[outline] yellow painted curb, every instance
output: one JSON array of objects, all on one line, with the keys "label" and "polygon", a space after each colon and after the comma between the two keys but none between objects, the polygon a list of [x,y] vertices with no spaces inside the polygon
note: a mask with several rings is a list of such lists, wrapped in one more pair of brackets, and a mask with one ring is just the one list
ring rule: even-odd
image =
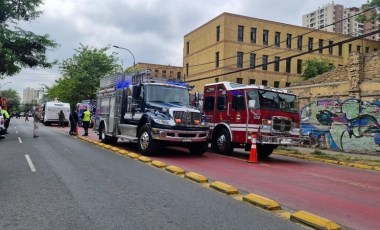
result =
[{"label": "yellow painted curb", "polygon": [[276,210],[281,209],[281,206],[276,202],[272,200],[262,196],[254,194],[249,194],[243,197],[243,201],[253,204],[268,210]]},{"label": "yellow painted curb", "polygon": [[104,148],[109,149],[113,148],[111,147],[113,146],[105,144],[104,147]]},{"label": "yellow painted curb", "polygon": [[328,219],[315,215],[305,211],[300,211],[293,213],[290,217],[291,220],[295,220],[303,223],[310,226],[314,227],[318,229],[331,230],[340,230],[342,226],[340,226],[334,222]]},{"label": "yellow painted curb", "polygon": [[125,150],[119,150],[119,153],[123,155],[127,155],[129,152]]},{"label": "yellow painted curb", "polygon": [[353,167],[363,169],[373,169],[373,166],[364,165],[362,164],[353,164]]},{"label": "yellow painted curb", "polygon": [[167,166],[165,169],[165,170],[170,172],[176,175],[180,175],[185,173],[185,171],[183,169],[176,166],[170,165],[171,166]]},{"label": "yellow painted curb", "polygon": [[116,152],[120,151],[120,149],[116,147],[112,147],[111,150],[115,152]]},{"label": "yellow painted curb", "polygon": [[380,171],[380,167],[374,167],[373,170]]},{"label": "yellow painted curb", "polygon": [[137,159],[140,161],[145,163],[149,163],[152,162],[152,159],[148,158],[150,157],[142,156],[141,156]]},{"label": "yellow painted curb", "polygon": [[204,176],[194,172],[189,172],[185,174],[185,178],[189,179],[198,183],[207,183],[208,181],[208,179]]},{"label": "yellow painted curb", "polygon": [[140,157],[140,155],[132,152],[129,152],[127,156],[129,156],[131,158],[136,159]]},{"label": "yellow painted curb", "polygon": [[338,164],[340,165],[347,166],[350,164],[348,162],[344,162],[340,161]]},{"label": "yellow painted curb", "polygon": [[216,181],[210,184],[211,189],[212,188],[228,195],[239,194],[239,191],[234,187],[230,185],[217,181]]},{"label": "yellow painted curb", "polygon": [[98,146],[103,147],[106,145],[103,143],[99,143]]},{"label": "yellow painted curb", "polygon": [[163,168],[167,166],[164,162],[159,161],[155,160],[153,160],[152,163],[152,165],[158,168]]},{"label": "yellow painted curb", "polygon": [[339,161],[335,160],[323,160],[323,162],[334,164],[339,164]]}]

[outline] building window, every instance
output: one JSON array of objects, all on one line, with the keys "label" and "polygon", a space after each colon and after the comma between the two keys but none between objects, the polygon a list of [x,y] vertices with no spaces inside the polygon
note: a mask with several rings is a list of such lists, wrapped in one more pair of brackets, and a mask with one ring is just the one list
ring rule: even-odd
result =
[{"label": "building window", "polygon": [[236,83],[242,84],[243,82],[243,78],[236,78]]},{"label": "building window", "polygon": [[286,87],[290,87],[291,85],[291,83],[290,82],[286,82]]},{"label": "building window", "polygon": [[274,71],[275,71],[279,72],[280,68],[280,57],[279,56],[275,56],[274,59]]},{"label": "building window", "polygon": [[215,82],[219,82],[219,78],[215,78]]},{"label": "building window", "polygon": [[275,88],[279,88],[280,86],[280,82],[278,81],[274,81],[274,86]]},{"label": "building window", "polygon": [[162,70],[162,77],[165,78],[166,78],[166,70]]},{"label": "building window", "polygon": [[262,84],[263,86],[267,86],[268,82],[267,80],[262,80]]},{"label": "building window", "polygon": [[215,67],[218,68],[219,68],[219,52],[216,52],[215,57]]},{"label": "building window", "polygon": [[300,34],[297,38],[297,48],[298,50],[302,50],[302,40],[303,36],[301,35]]},{"label": "building window", "polygon": [[181,78],[181,72],[177,72],[177,80],[180,80]]},{"label": "building window", "polygon": [[313,39],[314,38],[310,37],[308,39],[308,51],[312,51],[313,49]]},{"label": "building window", "polygon": [[280,39],[281,33],[279,32],[275,32],[275,45],[276,47],[280,47],[280,41],[281,37]]},{"label": "building window", "polygon": [[263,30],[263,45],[268,45],[269,37],[269,31],[267,30]]},{"label": "building window", "polygon": [[298,74],[302,74],[302,60],[301,59],[297,59],[297,72]]},{"label": "building window", "polygon": [[238,28],[238,41],[243,42],[244,32],[244,26],[239,25]]},{"label": "building window", "polygon": [[369,53],[369,47],[365,47],[365,53]]},{"label": "building window", "polygon": [[250,38],[251,36],[250,40],[251,38],[251,43],[256,43],[257,29],[258,28],[251,27],[251,31]]},{"label": "building window", "polygon": [[243,52],[237,52],[237,66],[238,68],[242,68],[243,66]]},{"label": "building window", "polygon": [[255,83],[255,79],[249,79],[249,85],[254,85]]},{"label": "building window", "polygon": [[361,52],[361,46],[357,46],[357,52]]},{"label": "building window", "polygon": [[342,44],[339,44],[338,46],[338,50],[339,56],[342,56],[343,51],[342,48]]},{"label": "building window", "polygon": [[291,49],[292,34],[287,34],[286,44],[286,48]]},{"label": "building window", "polygon": [[374,48],[374,52],[377,52],[379,50],[376,48]]},{"label": "building window", "polygon": [[186,67],[186,76],[190,75],[189,74],[189,64],[187,62]]},{"label": "building window", "polygon": [[324,40],[323,39],[319,39],[319,53],[323,53],[323,46]]},{"label": "building window", "polygon": [[220,26],[217,26],[216,29],[216,40],[217,42],[220,41]]},{"label": "building window", "polygon": [[287,58],[286,61],[286,73],[290,73],[291,71],[291,58]]},{"label": "building window", "polygon": [[186,45],[186,54],[189,55],[189,51],[190,47],[189,46],[189,42],[187,42]]},{"label": "building window", "polygon": [[256,54],[254,53],[250,53],[250,68],[255,69],[256,61]]},{"label": "building window", "polygon": [[262,70],[267,70],[268,56],[269,55],[263,55],[262,58]]},{"label": "building window", "polygon": [[329,54],[332,55],[333,53],[333,41],[329,41],[329,49],[328,47],[329,51]]},{"label": "building window", "polygon": [[352,51],[352,44],[349,44],[349,53],[353,52]]}]

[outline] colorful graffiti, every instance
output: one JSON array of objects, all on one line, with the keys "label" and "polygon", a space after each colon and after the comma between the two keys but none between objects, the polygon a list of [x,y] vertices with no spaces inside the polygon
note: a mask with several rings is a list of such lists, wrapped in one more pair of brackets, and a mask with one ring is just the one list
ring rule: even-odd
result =
[{"label": "colorful graffiti", "polygon": [[301,111],[301,129],[302,135],[309,138],[311,146],[347,152],[368,153],[377,154],[380,150],[380,101],[372,102],[363,101],[356,99],[351,99],[343,101],[328,99],[324,99],[313,102],[304,107]]}]

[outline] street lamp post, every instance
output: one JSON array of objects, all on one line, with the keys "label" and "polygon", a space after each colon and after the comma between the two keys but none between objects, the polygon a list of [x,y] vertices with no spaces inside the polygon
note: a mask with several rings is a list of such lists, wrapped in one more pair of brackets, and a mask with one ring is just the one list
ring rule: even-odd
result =
[{"label": "street lamp post", "polygon": [[123,49],[127,51],[132,55],[133,59],[133,66],[135,66],[135,58],[133,54],[129,49],[122,47],[114,45],[113,46],[114,48]]},{"label": "street lamp post", "polygon": [[5,85],[9,83],[13,83],[11,82],[7,82],[3,84],[0,84],[0,96],[2,96],[2,93],[1,88]]}]

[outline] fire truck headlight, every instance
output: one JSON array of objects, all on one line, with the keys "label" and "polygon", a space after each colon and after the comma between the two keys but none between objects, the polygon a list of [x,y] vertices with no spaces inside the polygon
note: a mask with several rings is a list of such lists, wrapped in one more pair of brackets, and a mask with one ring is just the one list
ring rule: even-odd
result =
[{"label": "fire truck headlight", "polygon": [[263,119],[262,121],[262,125],[265,126],[270,126],[272,122],[271,120]]},{"label": "fire truck headlight", "polygon": [[153,119],[154,122],[162,125],[170,125],[170,120],[158,119]]}]

